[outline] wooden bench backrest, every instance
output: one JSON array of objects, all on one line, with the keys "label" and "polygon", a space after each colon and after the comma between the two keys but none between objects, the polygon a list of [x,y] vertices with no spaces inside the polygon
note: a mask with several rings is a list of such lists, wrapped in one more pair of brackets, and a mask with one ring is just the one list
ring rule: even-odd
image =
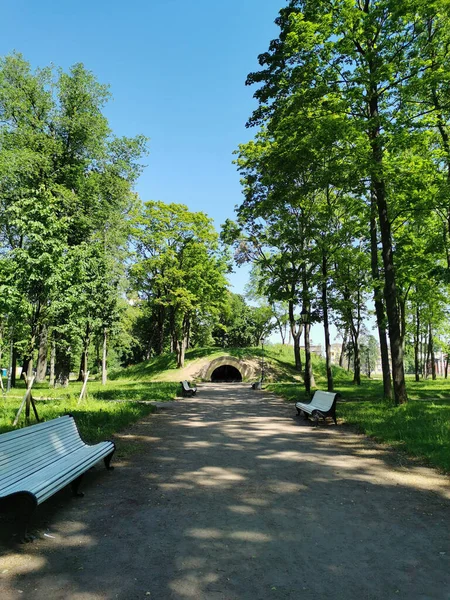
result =
[{"label": "wooden bench backrest", "polygon": [[324,411],[324,412],[330,410],[337,394],[333,392],[316,391],[310,404],[319,410]]},{"label": "wooden bench backrest", "polygon": [[2,496],[2,491],[45,467],[85,446],[79,434],[73,416],[64,416],[47,422],[27,427],[0,435],[0,496]]}]

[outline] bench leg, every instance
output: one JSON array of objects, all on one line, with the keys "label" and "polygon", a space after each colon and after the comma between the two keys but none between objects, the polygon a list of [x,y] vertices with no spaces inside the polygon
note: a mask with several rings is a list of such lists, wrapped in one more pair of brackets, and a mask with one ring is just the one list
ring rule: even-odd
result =
[{"label": "bench leg", "polygon": [[83,477],[83,474],[77,478],[73,481],[71,483],[72,491],[74,496],[77,497],[83,497],[85,493],[79,492],[79,488],[81,481]]},{"label": "bench leg", "polygon": [[16,519],[19,523],[19,543],[27,543],[33,541],[34,537],[28,534],[28,528],[31,521],[31,518],[37,505],[36,499],[32,494],[26,493],[19,493],[11,496],[6,502],[6,510],[13,510],[16,514]]},{"label": "bench leg", "polygon": [[313,422],[314,426],[316,426],[317,427],[319,425],[320,415],[317,411],[313,411],[311,415],[311,418]]},{"label": "bench leg", "polygon": [[115,451],[115,447],[114,450],[108,455],[104,458],[104,462],[106,469],[111,470],[115,469],[114,468],[114,467],[110,465],[111,460],[113,455]]},{"label": "bench leg", "polygon": [[297,412],[297,416],[300,416],[301,412],[299,408],[296,407]]}]

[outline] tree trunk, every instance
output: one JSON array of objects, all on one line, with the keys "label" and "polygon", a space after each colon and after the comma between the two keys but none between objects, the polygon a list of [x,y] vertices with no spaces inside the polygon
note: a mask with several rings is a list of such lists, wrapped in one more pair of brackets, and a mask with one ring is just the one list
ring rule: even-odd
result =
[{"label": "tree trunk", "polygon": [[419,308],[417,304],[416,311],[414,339],[414,362],[415,380],[417,383],[420,379],[420,364],[419,355],[420,333],[420,317]]},{"label": "tree trunk", "polygon": [[[374,186],[376,193],[382,243],[382,251],[384,270],[385,283],[384,290],[389,330],[391,353],[394,394],[394,400],[396,404],[401,404],[407,401],[407,396],[404,372],[402,343],[397,298],[396,278],[395,277],[391,231],[391,227],[388,215],[384,181],[374,177]],[[378,143],[374,148],[374,158],[377,159],[378,152]],[[381,166],[381,155],[379,158],[379,166]]]},{"label": "tree trunk", "polygon": [[34,308],[33,313],[31,324],[31,330],[30,337],[27,344],[23,360],[22,370],[21,377],[25,379],[32,376],[33,372],[33,356],[35,348],[39,327],[40,318],[41,314],[41,305],[39,301],[38,301]]},{"label": "tree trunk", "polygon": [[357,385],[361,385],[361,366],[360,357],[359,340],[357,336],[353,336],[353,342],[354,364],[354,374],[353,383]]},{"label": "tree trunk", "polygon": [[[431,87],[431,96],[432,104],[435,110],[437,127],[441,137],[442,145],[444,152],[444,156],[440,158],[446,162],[446,170],[447,186],[450,186],[450,139],[446,120],[444,116],[444,108],[441,104],[436,86]],[[447,259],[447,268],[450,272],[450,254],[448,246],[448,238],[450,234],[450,206],[447,207],[446,226],[444,229],[444,242]],[[435,61],[433,68],[433,70],[441,68],[439,61]],[[429,37],[428,42],[432,42],[432,38]],[[432,35],[429,29],[429,36]]]},{"label": "tree trunk", "polygon": [[392,399],[392,388],[386,327],[385,316],[378,262],[378,240],[376,220],[376,200],[375,195],[372,190],[371,197],[371,217],[370,221],[371,237],[371,269],[373,284],[373,293],[376,317],[380,348],[383,382],[383,397],[387,399]]},{"label": "tree trunk", "polygon": [[295,358],[295,370],[299,372],[303,371],[302,370],[301,348],[300,343],[300,337],[301,336],[292,334],[293,338],[294,360]]},{"label": "tree trunk", "polygon": [[55,368],[56,350],[56,346],[55,341],[52,336],[51,346],[50,361],[49,386],[54,386],[55,382]]},{"label": "tree trunk", "polygon": [[306,394],[309,396],[311,392],[311,388],[315,386],[315,383],[312,368],[310,342],[310,320],[311,316],[310,311],[310,302],[307,296],[307,284],[306,273],[304,269],[302,277],[303,291],[303,303],[302,314],[306,316],[304,323],[304,333],[305,355],[305,360],[304,381]]},{"label": "tree trunk", "polygon": [[341,346],[341,350],[339,360],[339,366],[344,369],[344,361],[345,355],[347,348],[347,340],[348,334],[347,330],[345,330],[343,336],[343,338]]},{"label": "tree trunk", "polygon": [[333,376],[331,364],[331,348],[329,326],[328,301],[328,272],[327,257],[324,251],[323,253],[322,260],[322,298],[323,320],[325,344],[326,363],[327,385],[327,389],[329,392],[333,391]]},{"label": "tree trunk", "polygon": [[421,354],[422,366],[421,364],[422,371],[422,378],[425,379],[427,375],[426,360],[424,344],[424,337],[422,334],[421,336],[420,346],[421,350]]},{"label": "tree trunk", "polygon": [[185,352],[190,329],[190,316],[188,315],[183,316],[183,321],[181,329],[181,337],[176,341],[177,363],[177,368],[184,368]]},{"label": "tree trunk", "polygon": [[[189,349],[190,345],[191,331],[190,323],[190,319],[187,326],[187,327],[185,339],[186,339],[185,345],[185,349]],[[183,359],[184,361],[184,356]]]},{"label": "tree trunk", "polygon": [[282,345],[285,345],[286,330],[278,316],[275,316],[276,323],[279,331],[282,342]]},{"label": "tree trunk", "polygon": [[305,361],[304,380],[305,390],[308,397],[311,393],[311,377],[312,373],[311,364],[310,339],[310,327],[309,323],[304,323],[304,333],[305,355]]},{"label": "tree trunk", "polygon": [[432,326],[430,322],[429,331],[429,351],[431,364],[431,368],[432,380],[436,380],[436,369],[435,358],[434,347],[432,331]]},{"label": "tree trunk", "polygon": [[59,336],[57,336],[56,344],[55,363],[55,385],[63,387],[67,387],[69,383],[70,369],[70,355],[69,348],[64,344]]},{"label": "tree trunk", "polygon": [[103,332],[103,341],[102,362],[102,385],[106,385],[107,381],[107,329],[108,328],[104,327]]},{"label": "tree trunk", "polygon": [[100,351],[100,335],[96,335],[95,341],[96,361],[97,369],[98,373],[100,373],[102,364],[101,360]]},{"label": "tree trunk", "polygon": [[22,360],[22,368],[20,377],[25,380],[28,376],[28,372],[30,364],[30,358],[31,357],[27,356]]},{"label": "tree trunk", "polygon": [[86,349],[83,349],[83,350],[81,354],[79,370],[77,381],[79,382],[83,382],[84,380],[84,375],[87,371],[88,361],[88,353]]},{"label": "tree trunk", "polygon": [[43,323],[39,336],[39,347],[37,364],[36,371],[36,377],[35,379],[36,383],[41,383],[45,381],[46,377],[47,366],[48,336],[47,326]]},{"label": "tree trunk", "polygon": [[430,373],[430,349],[429,337],[426,343],[426,358],[425,362],[426,366],[425,368],[426,376],[425,376],[428,380],[428,376]]},{"label": "tree trunk", "polygon": [[15,387],[15,367],[16,369],[15,360],[14,334],[12,327],[11,329],[10,350],[9,357],[8,374],[7,387],[7,391],[10,391],[11,387]]},{"label": "tree trunk", "polygon": [[14,388],[16,387],[16,380],[17,364],[18,354],[17,350],[15,346],[15,340],[13,337],[12,344],[12,353],[11,374],[11,387]]},{"label": "tree trunk", "polygon": [[408,294],[406,291],[405,297],[400,300],[399,303],[400,328],[400,332],[402,351],[404,357],[405,346],[406,324],[406,298]]},{"label": "tree trunk", "polygon": [[182,339],[177,342],[177,368],[183,368],[184,366],[185,352],[185,341],[186,340]]},{"label": "tree trunk", "polygon": [[289,317],[290,331],[293,339],[294,349],[295,366],[295,370],[302,373],[302,364],[300,346],[300,341],[303,330],[303,325],[297,325],[294,314],[294,302],[290,300],[289,303]]},{"label": "tree trunk", "polygon": [[445,379],[449,378],[448,377],[448,369],[450,358],[450,353],[447,353],[445,363]]},{"label": "tree trunk", "polygon": [[165,341],[164,336],[165,314],[165,309],[163,305],[160,305],[157,310],[157,331],[156,350],[156,354],[162,355],[164,351],[164,343]]},{"label": "tree trunk", "polygon": [[83,340],[83,348],[81,356],[80,363],[79,372],[77,381],[84,382],[85,378],[85,374],[88,370],[88,359],[90,340],[91,332],[90,325],[91,324],[87,323],[85,333]]},{"label": "tree trunk", "polygon": [[398,299],[393,254],[392,236],[386,196],[386,189],[383,171],[384,150],[379,119],[379,91],[377,85],[378,72],[373,58],[369,58],[369,69],[372,80],[368,95],[369,123],[369,138],[371,147],[373,164],[371,170],[371,187],[376,199],[382,246],[382,255],[384,271],[384,292],[389,330],[391,352],[394,398],[396,404],[407,402],[407,396],[404,371],[403,353],[398,306]]},{"label": "tree trunk", "polygon": [[[361,385],[361,367],[360,352],[359,343],[360,321],[360,309],[359,305],[360,299],[360,295],[358,292],[358,299],[357,301],[358,305],[357,310],[358,314],[355,327],[355,322],[350,310],[350,314],[348,315],[351,337],[352,342],[353,364],[354,375],[353,379],[353,383],[357,385]],[[349,300],[349,296],[347,295],[347,303]],[[344,294],[344,299],[346,296],[346,294]]]}]

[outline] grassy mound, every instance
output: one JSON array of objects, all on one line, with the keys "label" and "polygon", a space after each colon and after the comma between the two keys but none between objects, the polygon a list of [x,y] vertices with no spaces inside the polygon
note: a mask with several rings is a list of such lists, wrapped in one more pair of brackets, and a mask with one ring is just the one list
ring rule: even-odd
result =
[{"label": "grassy mound", "polygon": [[[185,357],[185,367],[187,368],[195,363],[200,365],[225,355],[232,356],[239,360],[252,360],[261,365],[264,356],[265,374],[266,380],[283,381],[302,381],[302,377],[294,368],[293,352],[291,347],[279,345],[267,346],[263,351],[260,347],[232,348],[223,349],[218,347],[202,348],[197,348],[187,351]],[[157,381],[167,381],[171,378],[177,380],[183,377],[182,372],[176,366],[176,355],[173,353],[153,358],[145,362],[134,365],[127,368],[118,370],[109,377],[114,380]]]}]

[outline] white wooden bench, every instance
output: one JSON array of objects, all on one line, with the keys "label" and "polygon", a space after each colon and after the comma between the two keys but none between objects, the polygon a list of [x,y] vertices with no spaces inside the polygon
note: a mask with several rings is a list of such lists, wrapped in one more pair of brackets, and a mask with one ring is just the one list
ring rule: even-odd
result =
[{"label": "white wooden bench", "polygon": [[337,424],[336,417],[336,404],[337,400],[340,395],[338,393],[321,391],[317,390],[314,394],[312,400],[308,403],[297,402],[295,405],[297,410],[297,414],[299,415],[303,412],[307,419],[309,414],[317,424],[321,416],[324,420],[328,416],[332,417],[336,425]]},{"label": "white wooden bench", "polygon": [[22,516],[21,540],[28,541],[27,528],[32,514],[36,507],[67,485],[71,484],[74,495],[83,496],[78,490],[83,474],[103,458],[107,469],[112,469],[110,462],[115,449],[115,444],[109,440],[92,446],[85,444],[80,437],[74,418],[68,415],[42,423],[5,433],[0,435],[0,508],[14,511]]},{"label": "white wooden bench", "polygon": [[185,397],[191,397],[195,395],[197,391],[197,387],[190,387],[190,386],[187,380],[185,380],[181,382],[180,383],[182,387],[182,395]]}]

